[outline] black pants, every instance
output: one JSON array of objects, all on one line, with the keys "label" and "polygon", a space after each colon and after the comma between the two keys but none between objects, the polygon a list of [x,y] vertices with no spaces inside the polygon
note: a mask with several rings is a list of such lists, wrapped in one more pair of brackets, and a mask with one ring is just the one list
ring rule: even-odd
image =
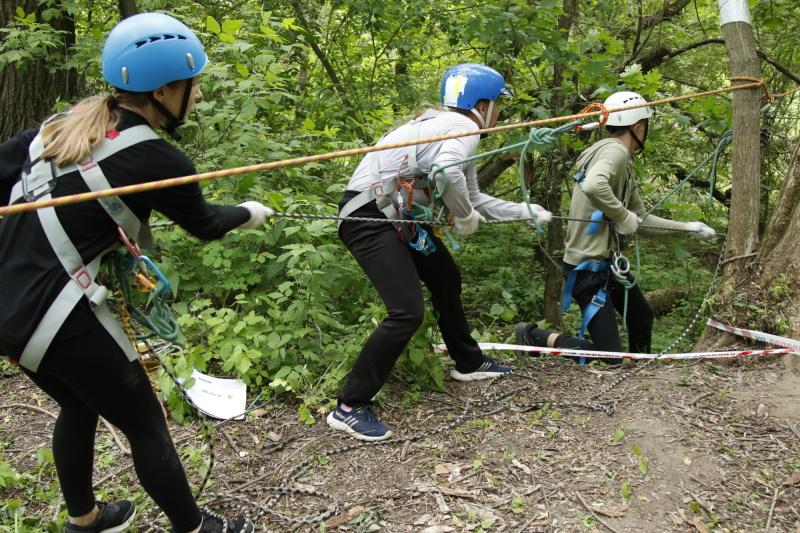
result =
[{"label": "black pants", "polygon": [[[582,314],[600,289],[605,286],[609,294],[609,298],[606,303],[595,315],[587,327],[594,349],[600,351],[623,352],[617,324],[617,313],[623,315],[625,302],[625,288],[617,282],[609,271],[603,272],[579,271],[576,275],[572,298],[579,304]],[[650,353],[652,332],[655,315],[652,307],[638,285],[628,290],[627,325],[630,349],[631,353]],[[575,266],[564,263],[562,269],[565,279],[574,270]]]},{"label": "black pants", "polygon": [[[119,346],[99,323],[87,334],[64,340],[56,340],[47,351],[36,373],[22,368],[32,381],[57,402],[61,408],[54,429],[52,446],[57,473],[69,515],[75,517],[89,513],[96,503],[92,484],[95,434],[100,416],[119,429],[129,441],[135,470],[142,486],[164,512],[177,532],[189,532],[200,524],[201,516],[174,445],[160,404],[153,391],[147,375],[139,361],[129,362]],[[23,350],[18,346],[10,346],[0,341],[0,350],[17,359]]]},{"label": "black pants", "polygon": [[[430,291],[433,306],[438,315],[438,324],[449,353],[459,371],[472,371],[483,363],[483,354],[471,335],[461,302],[461,276],[458,267],[442,241],[426,228],[437,250],[426,256],[400,241],[393,225],[379,222],[344,222],[340,225],[339,236],[374,285],[386,307],[388,315],[366,341],[337,400],[350,406],[367,405],[383,386],[401,353],[424,319],[425,305],[421,280]],[[350,215],[374,218],[386,218],[372,201]],[[339,205],[340,209],[357,193],[348,190]]]}]

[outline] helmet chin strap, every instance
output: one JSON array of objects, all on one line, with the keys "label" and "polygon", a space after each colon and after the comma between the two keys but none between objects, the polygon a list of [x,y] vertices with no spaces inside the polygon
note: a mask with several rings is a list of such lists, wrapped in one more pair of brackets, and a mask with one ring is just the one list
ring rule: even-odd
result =
[{"label": "helmet chin strap", "polygon": [[645,130],[643,139],[639,139],[633,130],[632,125],[628,127],[628,131],[639,146],[639,151],[644,151],[644,144],[647,138],[649,122],[645,121]]},{"label": "helmet chin strap", "polygon": [[[184,125],[185,121],[176,117],[159,101],[153,96],[153,92],[148,92],[148,97],[151,102],[167,120],[167,124],[162,127],[175,141],[180,141],[182,137],[177,130],[180,126]],[[193,85],[193,78],[187,78],[179,117],[185,117]]]},{"label": "helmet chin strap", "polygon": [[495,101],[489,99],[489,105],[487,109],[486,118],[474,107],[470,110],[478,119],[480,123],[482,129],[487,129],[487,123],[488,117],[491,117],[493,110]]}]

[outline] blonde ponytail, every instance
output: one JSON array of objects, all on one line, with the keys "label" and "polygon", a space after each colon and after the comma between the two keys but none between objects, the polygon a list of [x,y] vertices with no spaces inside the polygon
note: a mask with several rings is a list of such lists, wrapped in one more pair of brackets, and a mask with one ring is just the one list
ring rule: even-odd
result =
[{"label": "blonde ponytail", "polygon": [[115,110],[118,105],[116,98],[112,95],[101,95],[84,100],[68,112],[57,116],[43,125],[41,129],[42,142],[45,147],[41,159],[53,158],[57,167],[63,167],[69,164],[78,162],[88,157],[93,149],[105,138],[107,131],[113,127],[118,120],[118,114]]},{"label": "blonde ponytail", "polygon": [[100,144],[106,136],[108,131],[115,128],[120,118],[119,108],[123,107],[132,110],[146,119],[151,128],[156,129],[164,119],[151,104],[146,93],[122,91],[116,94],[108,94],[95,96],[82,101],[67,112],[56,116],[44,124],[40,130],[44,147],[42,159],[53,158],[56,165],[61,167],[87,159],[91,154],[92,150]]}]

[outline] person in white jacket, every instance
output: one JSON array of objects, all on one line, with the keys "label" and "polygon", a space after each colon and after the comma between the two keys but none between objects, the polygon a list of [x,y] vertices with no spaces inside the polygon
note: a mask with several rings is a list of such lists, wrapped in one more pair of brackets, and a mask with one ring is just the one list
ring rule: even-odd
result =
[{"label": "person in white jacket", "polygon": [[[387,307],[387,316],[365,343],[338,397],[337,407],[326,418],[330,426],[363,440],[382,440],[392,437],[391,429],[378,421],[370,402],[383,385],[401,353],[424,319],[423,283],[429,289],[443,339],[456,365],[450,377],[462,381],[482,380],[501,376],[511,371],[483,354],[470,332],[461,301],[461,274],[442,240],[434,235],[431,227],[345,220],[340,225],[339,236],[372,282]],[[403,208],[397,198],[398,187],[404,195],[411,189],[414,204],[429,205],[431,201],[424,179],[435,164],[445,167],[446,182],[437,174],[444,204],[454,216],[454,232],[459,235],[471,235],[486,218],[501,220],[521,219],[542,224],[550,220],[551,214],[539,206],[500,200],[479,191],[475,161],[460,162],[476,155],[480,135],[476,134],[403,148],[377,151],[367,155],[356,168],[339,205],[341,216],[396,218],[397,210]],[[441,87],[442,110],[430,110],[387,134],[379,141],[379,145],[491,128],[498,119],[500,98],[509,95],[503,75],[486,65],[466,63],[451,67],[445,74]]]}]

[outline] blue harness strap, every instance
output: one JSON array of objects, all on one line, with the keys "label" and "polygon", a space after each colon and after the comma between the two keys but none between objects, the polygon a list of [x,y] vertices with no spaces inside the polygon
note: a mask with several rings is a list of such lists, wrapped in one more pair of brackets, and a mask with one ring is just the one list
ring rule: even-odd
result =
[{"label": "blue harness strap", "polygon": [[[576,278],[579,271],[601,272],[610,270],[611,262],[609,261],[600,262],[588,260],[581,263],[574,268],[567,278],[562,296],[562,314],[569,308]],[[583,339],[584,332],[595,315],[604,305],[607,299],[608,294],[605,288],[601,288],[593,298],[589,305],[585,308],[582,314],[582,323],[578,337],[579,341]],[[579,364],[585,364],[585,357],[579,357]]]},{"label": "blue harness strap", "polygon": [[591,236],[597,234],[600,228],[600,224],[602,220],[604,215],[603,211],[598,209],[593,212],[591,216],[592,221],[589,225],[587,235]]}]

